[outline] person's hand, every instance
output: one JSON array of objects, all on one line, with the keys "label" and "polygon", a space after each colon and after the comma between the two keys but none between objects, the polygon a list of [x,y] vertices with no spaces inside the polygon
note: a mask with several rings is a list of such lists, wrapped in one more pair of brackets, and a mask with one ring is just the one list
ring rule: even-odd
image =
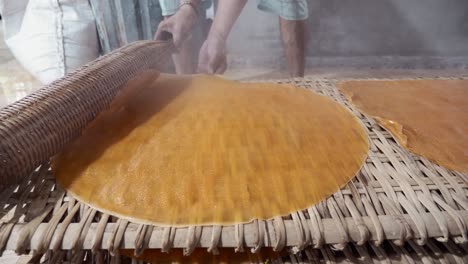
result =
[{"label": "person's hand", "polygon": [[224,73],[227,67],[226,50],[226,42],[223,38],[215,36],[212,34],[210,34],[201,47],[199,55],[198,72],[206,74],[220,74]]},{"label": "person's hand", "polygon": [[166,19],[159,24],[155,37],[156,40],[165,40],[164,34],[168,32],[172,34],[173,41],[176,48],[180,48],[185,40],[190,39],[194,25],[197,19],[197,14],[193,6],[187,5],[182,5],[176,13],[172,16]]}]

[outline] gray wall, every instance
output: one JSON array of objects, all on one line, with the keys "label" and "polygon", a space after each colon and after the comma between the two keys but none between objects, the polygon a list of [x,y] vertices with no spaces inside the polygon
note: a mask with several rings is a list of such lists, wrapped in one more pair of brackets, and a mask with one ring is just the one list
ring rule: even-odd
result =
[{"label": "gray wall", "polygon": [[[464,56],[468,57],[468,0],[309,0],[310,17],[308,22],[310,35],[310,39],[308,47],[308,55],[312,57],[394,56]],[[256,1],[250,0],[236,24],[230,37],[228,49],[231,58],[254,58],[282,56],[282,52],[277,17],[256,9]]]}]

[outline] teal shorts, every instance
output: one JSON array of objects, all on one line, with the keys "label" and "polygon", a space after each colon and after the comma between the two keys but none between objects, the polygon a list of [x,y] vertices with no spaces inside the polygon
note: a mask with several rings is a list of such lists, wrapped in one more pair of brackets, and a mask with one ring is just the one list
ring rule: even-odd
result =
[{"label": "teal shorts", "polygon": [[308,18],[308,5],[307,0],[257,0],[257,5],[260,10],[276,14],[277,15],[286,20],[304,20]]},{"label": "teal shorts", "polygon": [[[165,16],[170,16],[175,14],[179,8],[180,6],[180,0],[159,0],[159,3],[162,11],[162,15]],[[212,2],[211,0],[202,0],[201,10],[205,10],[209,8],[211,6]]]}]

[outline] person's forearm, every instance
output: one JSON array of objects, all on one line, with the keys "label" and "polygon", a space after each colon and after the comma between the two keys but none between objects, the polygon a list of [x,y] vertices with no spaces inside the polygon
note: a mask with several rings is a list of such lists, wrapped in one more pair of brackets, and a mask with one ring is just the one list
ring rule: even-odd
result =
[{"label": "person's forearm", "polygon": [[239,16],[247,1],[248,0],[219,0],[218,5],[213,23],[210,31],[209,36],[213,37],[220,38],[225,41],[227,38],[235,22]]}]

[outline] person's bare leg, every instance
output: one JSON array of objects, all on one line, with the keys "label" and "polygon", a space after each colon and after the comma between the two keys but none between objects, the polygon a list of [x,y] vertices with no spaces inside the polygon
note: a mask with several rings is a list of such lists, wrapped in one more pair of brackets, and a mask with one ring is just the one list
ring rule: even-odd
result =
[{"label": "person's bare leg", "polygon": [[307,20],[286,20],[280,17],[279,20],[281,35],[289,72],[292,77],[304,77],[305,62],[306,56],[307,34],[307,26],[306,24]]},{"label": "person's bare leg", "polygon": [[[192,38],[190,38],[185,41],[184,42],[180,48],[177,53],[173,53],[172,55],[173,63],[174,61],[175,70],[177,74],[191,74],[195,73],[195,67],[194,63],[192,59]],[[164,18],[166,19],[170,16],[168,16]]]}]

